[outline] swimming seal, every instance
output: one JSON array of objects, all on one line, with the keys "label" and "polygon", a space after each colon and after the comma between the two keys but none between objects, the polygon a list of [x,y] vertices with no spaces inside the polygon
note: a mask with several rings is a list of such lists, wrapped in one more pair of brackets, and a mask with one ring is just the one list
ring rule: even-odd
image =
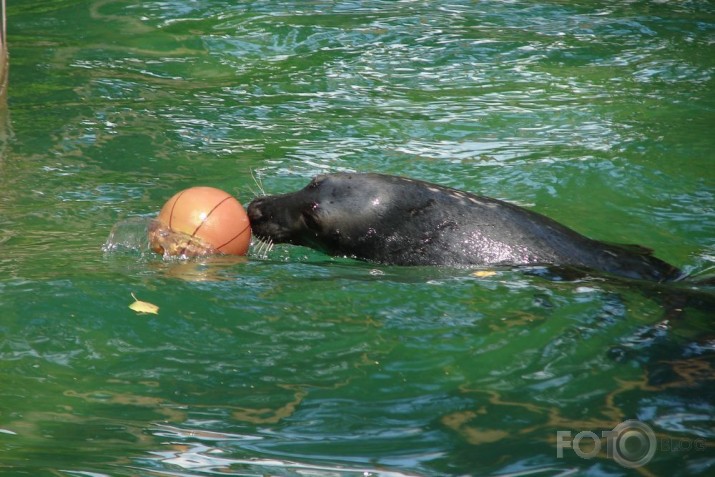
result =
[{"label": "swimming seal", "polygon": [[658,281],[674,280],[682,275],[678,269],[653,256],[650,250],[639,246],[610,244],[588,238],[545,216],[510,203],[408,178],[372,173],[338,173],[317,176],[303,189],[293,193],[260,197],[253,200],[247,210],[253,233],[262,239],[311,247],[335,256],[346,256],[384,264],[405,265],[492,266],[546,265],[595,270],[630,278]]}]

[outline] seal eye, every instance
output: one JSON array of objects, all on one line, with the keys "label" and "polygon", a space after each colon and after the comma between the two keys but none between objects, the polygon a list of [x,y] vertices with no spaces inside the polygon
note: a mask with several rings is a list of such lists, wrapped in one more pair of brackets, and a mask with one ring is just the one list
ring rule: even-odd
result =
[{"label": "seal eye", "polygon": [[315,202],[311,202],[308,206],[304,208],[301,214],[304,221],[307,226],[312,229],[318,227],[319,225],[317,218],[317,212],[319,209],[319,204]]}]

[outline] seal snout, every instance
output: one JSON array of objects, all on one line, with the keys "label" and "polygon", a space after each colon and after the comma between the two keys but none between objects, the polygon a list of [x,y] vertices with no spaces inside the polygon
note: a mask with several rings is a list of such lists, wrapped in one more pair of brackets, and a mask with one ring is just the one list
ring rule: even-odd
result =
[{"label": "seal snout", "polygon": [[254,235],[263,240],[270,240],[275,243],[280,243],[290,239],[290,223],[285,221],[288,217],[286,204],[281,200],[281,196],[267,196],[265,197],[259,197],[250,202],[247,208],[247,213]]},{"label": "seal snout", "polygon": [[247,214],[252,229],[255,235],[261,238],[269,236],[268,230],[271,218],[270,215],[265,212],[265,200],[262,198],[257,198],[250,202],[247,208]]},{"label": "seal snout", "polygon": [[261,220],[265,216],[261,210],[261,206],[265,200],[261,198],[257,198],[250,202],[247,208],[247,214],[251,223],[252,224]]}]

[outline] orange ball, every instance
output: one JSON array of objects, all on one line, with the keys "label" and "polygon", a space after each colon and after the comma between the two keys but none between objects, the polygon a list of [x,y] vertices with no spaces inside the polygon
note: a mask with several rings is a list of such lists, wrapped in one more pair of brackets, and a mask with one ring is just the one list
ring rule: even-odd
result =
[{"label": "orange ball", "polygon": [[[211,187],[192,187],[176,194],[165,203],[156,220],[176,235],[185,237],[191,241],[197,239],[203,244],[218,252],[236,255],[246,255],[251,239],[250,221],[242,205],[227,192]],[[166,247],[164,243],[158,245],[152,238],[152,249],[161,253],[176,254],[187,254],[187,247]]]}]

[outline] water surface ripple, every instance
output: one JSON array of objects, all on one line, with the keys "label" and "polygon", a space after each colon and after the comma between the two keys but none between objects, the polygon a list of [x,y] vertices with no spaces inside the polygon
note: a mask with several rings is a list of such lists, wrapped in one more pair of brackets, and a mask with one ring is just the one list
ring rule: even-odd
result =
[{"label": "water surface ripple", "polygon": [[[596,239],[644,245],[699,279],[715,272],[715,135],[715,8],[711,2],[615,1],[243,1],[25,0],[9,4],[10,86],[0,126],[0,471],[7,476],[396,476],[533,475],[711,475],[714,464],[714,289],[693,284],[647,285],[594,275],[565,281],[544,270],[488,270],[385,267],[284,245],[243,259],[163,260],[142,248],[142,226],[177,190],[200,184],[224,188],[246,203],[261,192],[280,193],[303,187],[316,172],[375,171],[406,175],[511,201],[550,216]],[[654,431],[657,449],[645,467],[628,470],[603,449],[587,460],[570,448],[557,455],[557,431],[600,435],[628,419],[638,419]],[[101,246],[116,223],[138,224],[122,247],[104,252]],[[128,308],[133,294],[160,307],[158,315],[138,315]]]}]

